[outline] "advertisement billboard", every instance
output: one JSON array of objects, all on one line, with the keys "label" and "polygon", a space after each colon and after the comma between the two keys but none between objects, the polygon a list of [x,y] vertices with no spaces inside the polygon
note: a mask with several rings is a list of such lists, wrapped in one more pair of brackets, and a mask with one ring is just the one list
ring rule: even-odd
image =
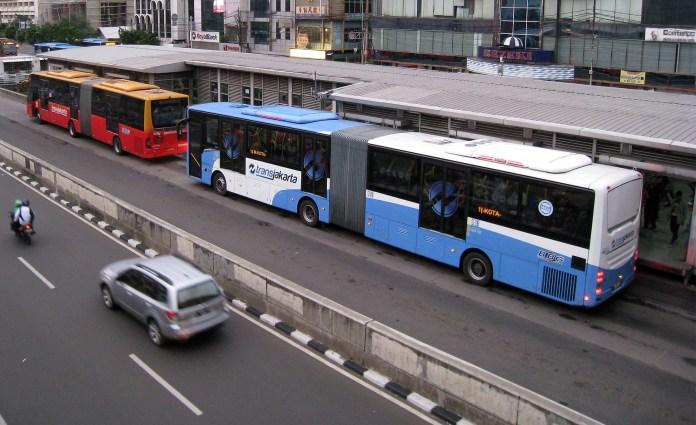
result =
[{"label": "advertisement billboard", "polygon": [[655,28],[649,27],[645,29],[645,41],[669,42],[696,43],[696,30],[692,29],[662,28]]},{"label": "advertisement billboard", "polygon": [[191,31],[190,38],[192,42],[207,42],[216,43],[220,42],[220,33],[218,32],[194,31]]}]

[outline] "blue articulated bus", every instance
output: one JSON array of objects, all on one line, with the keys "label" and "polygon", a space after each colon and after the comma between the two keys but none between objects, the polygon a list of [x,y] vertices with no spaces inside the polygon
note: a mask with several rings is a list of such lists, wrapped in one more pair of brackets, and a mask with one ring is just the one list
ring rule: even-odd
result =
[{"label": "blue articulated bus", "polygon": [[468,141],[393,129],[342,119],[333,113],[285,106],[254,106],[232,103],[209,103],[189,106],[187,166],[188,174],[224,195],[229,191],[294,213],[308,226],[329,223],[358,232],[372,239],[461,269],[467,281],[484,286],[496,280],[564,303],[591,307],[609,299],[634,279],[643,177],[636,171],[594,163],[585,155],[491,140]]},{"label": "blue articulated bus", "polygon": [[38,42],[33,44],[35,52],[36,53],[46,52],[58,50],[63,50],[80,47],[78,46],[63,42]]}]

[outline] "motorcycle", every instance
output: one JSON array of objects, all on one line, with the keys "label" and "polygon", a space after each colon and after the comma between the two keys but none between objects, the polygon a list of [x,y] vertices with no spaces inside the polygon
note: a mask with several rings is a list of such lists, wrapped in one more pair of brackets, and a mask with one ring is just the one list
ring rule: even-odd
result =
[{"label": "motorcycle", "polygon": [[36,233],[31,224],[27,223],[29,224],[21,225],[16,229],[14,230],[17,237],[29,245],[31,245],[31,241],[32,235]]}]

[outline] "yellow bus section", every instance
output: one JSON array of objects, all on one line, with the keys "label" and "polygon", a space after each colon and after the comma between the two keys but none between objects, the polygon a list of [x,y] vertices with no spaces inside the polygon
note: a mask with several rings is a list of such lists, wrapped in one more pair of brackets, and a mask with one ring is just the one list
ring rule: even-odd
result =
[{"label": "yellow bus section", "polygon": [[132,97],[148,101],[177,99],[188,99],[187,95],[176,92],[163,89],[151,84],[136,81],[121,79],[113,79],[97,83],[94,87],[103,89],[108,91],[125,94]]},{"label": "yellow bus section", "polygon": [[79,83],[94,78],[98,78],[95,74],[87,72],[71,70],[55,70],[51,71],[41,71],[33,72],[32,76],[42,77],[64,81],[69,82],[75,82]]},{"label": "yellow bus section", "polygon": [[111,79],[98,83],[96,87],[116,92],[126,93],[151,89],[157,89],[157,86],[141,82],[123,79]]}]

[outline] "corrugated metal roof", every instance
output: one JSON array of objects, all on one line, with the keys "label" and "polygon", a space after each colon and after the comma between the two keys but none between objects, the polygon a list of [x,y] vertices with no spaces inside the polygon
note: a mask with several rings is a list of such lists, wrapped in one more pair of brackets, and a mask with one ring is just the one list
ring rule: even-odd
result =
[{"label": "corrugated metal roof", "polygon": [[280,56],[154,46],[100,46],[45,53],[39,56],[69,60],[73,62],[153,73],[182,71],[197,66],[236,69],[252,72],[314,79],[315,72],[318,80],[351,84],[332,91],[330,98],[378,106],[407,109],[437,115],[475,119],[512,125],[523,121],[527,127],[571,133],[621,142],[631,142],[694,153],[696,149],[696,96],[691,95],[605,87],[462,73],[456,73],[294,58]]}]

